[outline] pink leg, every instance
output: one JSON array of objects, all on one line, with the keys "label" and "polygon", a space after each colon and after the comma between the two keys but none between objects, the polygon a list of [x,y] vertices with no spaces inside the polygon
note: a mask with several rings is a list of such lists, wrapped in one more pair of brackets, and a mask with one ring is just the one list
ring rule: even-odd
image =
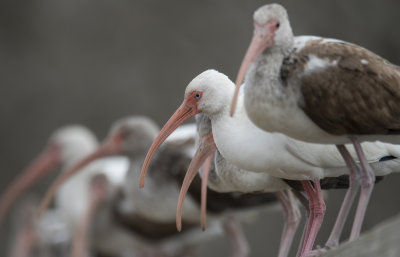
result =
[{"label": "pink leg", "polygon": [[98,174],[100,175],[95,175],[92,179],[90,187],[90,199],[88,208],[83,216],[75,228],[73,237],[72,246],[70,257],[74,257],[89,256],[89,241],[88,243],[89,236],[88,234],[92,219],[96,212],[98,208],[106,199],[108,191],[108,179],[102,174]]},{"label": "pink leg", "polygon": [[250,251],[249,246],[240,224],[235,218],[231,216],[226,219],[223,224],[223,227],[231,246],[232,246],[232,257],[246,257],[250,256]]},{"label": "pink leg", "polygon": [[327,241],[324,248],[318,249],[308,252],[307,256],[310,257],[319,255],[319,254],[339,245],[339,241],[346,221],[350,210],[352,206],[358,191],[360,185],[359,178],[360,171],[350,154],[344,145],[336,145],[339,151],[346,163],[349,168],[349,174],[350,184],[342,204],[337,218],[335,224]]},{"label": "pink leg", "polygon": [[359,201],[357,208],[355,217],[350,237],[350,241],[358,237],[360,233],[362,224],[364,219],[369,200],[373,189],[375,180],[375,176],[370,167],[366,159],[359,141],[355,138],[351,139],[359,159],[361,166],[361,177],[360,175],[361,191]]},{"label": "pink leg", "polygon": [[360,172],[356,164],[349,153],[344,145],[337,145],[337,147],[349,168],[350,174],[349,178],[350,180],[350,184],[348,190],[346,194],[340,210],[334,226],[330,235],[330,236],[325,244],[326,248],[332,248],[338,246],[340,237],[345,223],[347,219],[350,210],[358,191],[360,185],[359,178],[359,174]]},{"label": "pink leg", "polygon": [[277,197],[281,203],[283,208],[284,220],[284,227],[282,232],[280,245],[278,257],[287,257],[289,253],[293,239],[298,227],[301,218],[301,214],[296,201],[293,194],[291,190],[287,190],[287,195],[282,191],[276,193]]},{"label": "pink leg", "polygon": [[322,223],[326,208],[322,195],[319,179],[314,179],[314,189],[312,186],[310,181],[302,181],[303,186],[309,198],[310,206],[310,216],[305,235],[305,238],[302,251],[301,256],[305,256],[307,252],[311,251],[317,234]]},{"label": "pink leg", "polygon": [[307,227],[308,227],[308,223],[310,215],[309,205],[309,201],[307,197],[304,194],[304,192],[296,191],[298,190],[292,190],[293,193],[300,202],[301,204],[304,208],[305,212],[306,222],[303,229],[302,234],[300,241],[301,242],[298,248],[296,255],[298,257],[300,256],[303,245]]},{"label": "pink leg", "polygon": [[20,220],[19,228],[18,229],[11,253],[10,257],[28,257],[32,255],[33,249],[37,241],[37,233],[34,220],[36,216],[36,210],[30,208],[30,206],[26,206],[30,209],[25,210],[26,214],[26,217],[23,217],[23,220]]},{"label": "pink leg", "polygon": [[306,242],[309,237],[311,227],[313,222],[314,216],[314,212],[312,206],[313,198],[314,200],[313,191],[314,191],[309,181],[302,181],[302,184],[304,189],[308,196],[308,200],[309,202],[308,206],[309,212],[309,216],[306,223],[304,232],[302,238],[300,256],[303,254],[305,245]]},{"label": "pink leg", "polygon": [[292,192],[297,199],[305,209],[306,212],[305,213],[308,218],[309,215],[309,201],[307,197],[304,192],[299,191],[295,190],[290,191]]}]

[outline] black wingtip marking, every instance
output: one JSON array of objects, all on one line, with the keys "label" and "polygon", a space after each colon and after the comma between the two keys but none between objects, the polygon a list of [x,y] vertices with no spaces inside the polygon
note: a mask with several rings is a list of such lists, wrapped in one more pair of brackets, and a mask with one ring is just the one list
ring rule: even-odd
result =
[{"label": "black wingtip marking", "polygon": [[379,162],[387,161],[390,160],[395,159],[398,157],[390,156],[386,156],[382,157],[380,160],[379,158]]}]

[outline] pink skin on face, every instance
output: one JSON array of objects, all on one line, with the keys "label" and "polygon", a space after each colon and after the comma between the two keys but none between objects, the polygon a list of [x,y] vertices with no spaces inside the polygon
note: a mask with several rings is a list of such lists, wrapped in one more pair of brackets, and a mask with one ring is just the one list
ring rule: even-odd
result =
[{"label": "pink skin on face", "polygon": [[239,70],[236,81],[236,87],[231,106],[230,114],[233,115],[235,110],[239,89],[244,79],[247,70],[251,63],[252,63],[268,48],[274,45],[274,39],[277,28],[279,28],[279,21],[275,20],[271,20],[264,24],[260,25],[255,22],[254,25],[254,30],[253,37],[250,44]]},{"label": "pink skin on face", "polygon": [[150,162],[154,155],[157,150],[160,146],[173,131],[187,120],[197,114],[201,112],[197,107],[197,103],[201,98],[203,93],[200,91],[194,91],[189,94],[184,100],[180,107],[176,111],[167,122],[161,130],[151,146],[147,154],[144,162],[142,168],[140,178],[140,187],[142,188],[145,182],[145,178]]}]

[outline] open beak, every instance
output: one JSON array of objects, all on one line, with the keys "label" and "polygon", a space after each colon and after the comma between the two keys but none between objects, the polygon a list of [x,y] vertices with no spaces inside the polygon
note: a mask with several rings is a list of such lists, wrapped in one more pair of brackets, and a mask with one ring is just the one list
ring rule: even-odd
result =
[{"label": "open beak", "polygon": [[109,156],[116,155],[120,154],[120,146],[122,139],[122,132],[117,132],[114,136],[105,141],[97,150],[86,157],[80,161],[71,168],[60,174],[47,191],[39,207],[38,212],[39,217],[43,215],[43,214],[47,209],[53,198],[55,194],[62,184],[79,171],[83,170],[84,167],[93,161],[97,159]]},{"label": "open beak", "polygon": [[161,130],[151,146],[147,154],[143,164],[140,176],[140,188],[144,187],[145,178],[150,162],[154,155],[157,150],[160,146],[173,131],[187,120],[200,112],[197,108],[197,104],[196,104],[193,99],[190,94],[167,122]]},{"label": "open beak", "polygon": [[243,82],[246,73],[251,63],[253,63],[262,53],[266,49],[270,47],[273,43],[273,38],[274,33],[271,32],[271,28],[270,23],[261,26],[255,23],[254,26],[255,27],[252,40],[246,53],[239,70],[236,81],[236,86],[234,95],[231,104],[230,115],[233,116],[236,106],[239,90],[240,87]]},{"label": "open beak", "polygon": [[212,133],[200,138],[199,146],[189,166],[182,185],[178,201],[176,219],[176,223],[178,231],[181,231],[182,225],[181,219],[182,215],[182,209],[184,201],[186,195],[190,185],[194,179],[199,169],[203,163],[207,160],[207,161],[203,168],[202,193],[202,198],[201,202],[202,208],[202,221],[201,225],[203,230],[205,229],[206,192],[207,187],[207,183],[210,166],[213,154],[216,149],[216,146],[214,142]]},{"label": "open beak", "polygon": [[6,190],[3,194],[0,199],[0,224],[3,219],[11,206],[24,191],[28,189],[35,184],[42,178],[46,175],[53,171],[56,167],[60,165],[60,155],[58,146],[55,144],[50,144],[25,170]]}]

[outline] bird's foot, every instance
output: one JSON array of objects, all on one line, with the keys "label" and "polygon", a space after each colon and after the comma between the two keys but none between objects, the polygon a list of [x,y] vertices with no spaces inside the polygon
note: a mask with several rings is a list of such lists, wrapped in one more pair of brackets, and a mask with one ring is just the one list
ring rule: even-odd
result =
[{"label": "bird's foot", "polygon": [[317,248],[308,252],[303,256],[306,257],[314,257],[318,256],[327,252],[332,248],[328,246],[326,246],[322,248],[319,246],[317,246]]}]

